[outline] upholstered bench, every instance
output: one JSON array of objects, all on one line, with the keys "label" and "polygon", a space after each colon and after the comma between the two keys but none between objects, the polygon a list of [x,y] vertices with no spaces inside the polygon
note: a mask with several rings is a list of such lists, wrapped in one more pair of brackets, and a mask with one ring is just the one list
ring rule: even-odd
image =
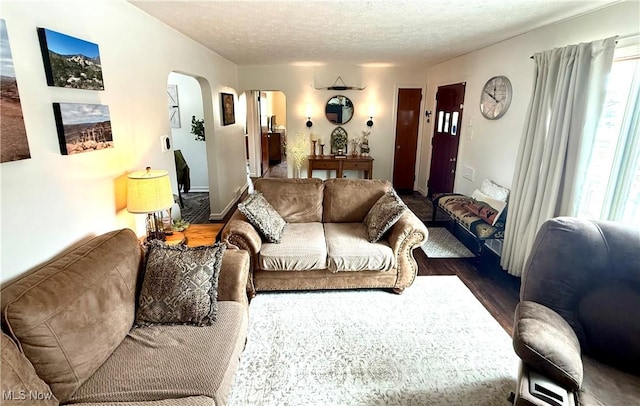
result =
[{"label": "upholstered bench", "polygon": [[507,201],[509,190],[499,186],[489,180],[485,180],[481,189],[476,191],[470,196],[454,193],[447,193],[433,194],[432,199],[433,208],[432,221],[436,219],[437,210],[441,210],[449,216],[451,220],[449,230],[460,240],[476,255],[480,255],[486,243],[491,240],[500,240],[504,239],[504,234],[507,211]]}]

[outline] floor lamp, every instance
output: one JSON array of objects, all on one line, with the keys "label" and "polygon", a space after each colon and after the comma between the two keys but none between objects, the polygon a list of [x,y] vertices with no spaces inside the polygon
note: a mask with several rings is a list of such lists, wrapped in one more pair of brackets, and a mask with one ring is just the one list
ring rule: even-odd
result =
[{"label": "floor lamp", "polygon": [[152,170],[148,166],[145,171],[139,171],[128,174],[128,181],[127,210],[132,213],[142,213],[147,214],[146,224],[147,240],[165,240],[165,236],[162,211],[170,209],[174,203],[174,198],[167,170]]}]

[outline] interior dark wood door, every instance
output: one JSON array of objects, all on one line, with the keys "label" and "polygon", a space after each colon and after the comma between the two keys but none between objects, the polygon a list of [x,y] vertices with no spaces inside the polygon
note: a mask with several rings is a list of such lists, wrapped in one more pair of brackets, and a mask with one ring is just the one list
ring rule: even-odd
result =
[{"label": "interior dark wood door", "polygon": [[434,118],[434,134],[432,140],[432,151],[428,189],[429,197],[435,193],[449,193],[453,192],[462,119],[464,95],[466,82],[438,87],[436,98],[436,112]]},{"label": "interior dark wood door", "polygon": [[266,101],[266,97],[260,92],[258,99],[258,118],[260,123],[261,133],[261,175],[264,175],[269,169],[269,139],[268,126],[263,115],[263,111],[266,115],[266,109],[263,103],[267,102]]},{"label": "interior dark wood door", "polygon": [[261,126],[261,174],[264,175],[268,171],[269,167],[269,138],[268,127],[264,126]]},{"label": "interior dark wood door", "polygon": [[418,134],[420,111],[420,106],[422,95],[422,89],[399,89],[397,107],[395,147],[394,159],[393,182],[394,188],[399,192],[412,192],[415,179],[415,170]]}]

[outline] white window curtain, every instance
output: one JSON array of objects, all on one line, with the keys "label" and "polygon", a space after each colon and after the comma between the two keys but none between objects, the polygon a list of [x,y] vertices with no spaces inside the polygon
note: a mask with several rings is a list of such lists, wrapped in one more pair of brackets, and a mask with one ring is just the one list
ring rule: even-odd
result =
[{"label": "white window curtain", "polygon": [[611,68],[615,46],[615,37],[607,39],[559,48],[534,54],[536,67],[534,87],[528,110],[518,154],[507,218],[501,264],[511,274],[520,276],[538,230],[544,221],[556,216],[576,214],[586,166],[591,149],[606,90],[606,80]]}]

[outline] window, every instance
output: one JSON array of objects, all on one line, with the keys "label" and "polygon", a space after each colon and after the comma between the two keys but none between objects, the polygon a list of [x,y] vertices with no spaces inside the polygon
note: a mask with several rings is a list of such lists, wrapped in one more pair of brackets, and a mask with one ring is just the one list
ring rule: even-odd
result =
[{"label": "window", "polygon": [[637,56],[622,58],[614,61],[609,79],[605,103],[598,127],[590,159],[581,201],[578,216],[624,222],[640,226],[640,60]]}]

